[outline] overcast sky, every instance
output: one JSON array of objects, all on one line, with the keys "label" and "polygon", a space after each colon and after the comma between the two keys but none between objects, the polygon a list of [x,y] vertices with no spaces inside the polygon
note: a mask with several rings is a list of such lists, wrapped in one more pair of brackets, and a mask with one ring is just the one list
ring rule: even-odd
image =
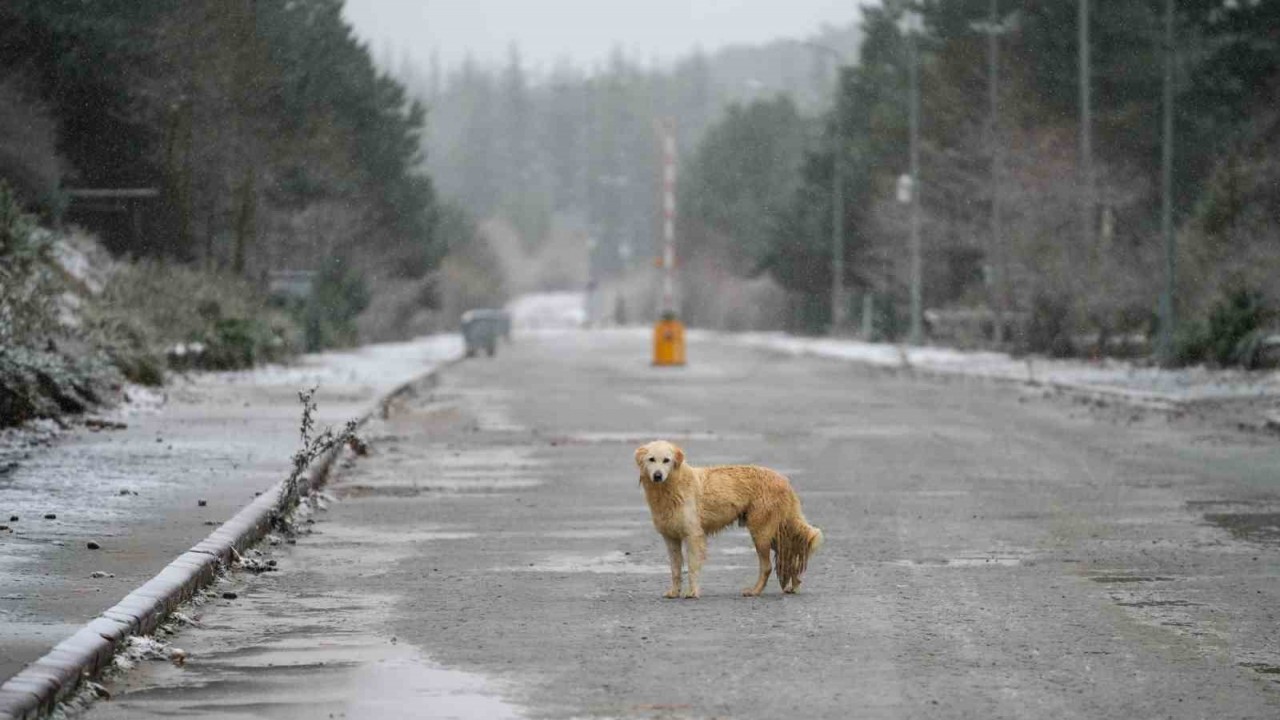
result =
[{"label": "overcast sky", "polygon": [[670,61],[698,47],[710,51],[730,44],[757,43],[783,37],[804,37],[814,32],[824,23],[843,26],[854,19],[863,0],[346,0],[346,16],[361,37],[370,42],[376,58],[382,59],[389,48],[396,58],[406,53],[425,68],[436,49],[446,67],[457,65],[468,53],[485,64],[505,63],[509,46],[515,42],[528,66],[549,70],[556,60],[563,57],[586,69],[604,62],[614,46],[621,46],[630,59]]}]

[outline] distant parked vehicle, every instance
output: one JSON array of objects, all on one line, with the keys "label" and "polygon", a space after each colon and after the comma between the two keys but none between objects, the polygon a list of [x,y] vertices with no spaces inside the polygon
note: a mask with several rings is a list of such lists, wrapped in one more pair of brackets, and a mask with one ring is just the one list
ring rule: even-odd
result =
[{"label": "distant parked vehicle", "polygon": [[473,357],[482,350],[491,357],[495,355],[499,338],[510,340],[511,316],[503,309],[474,309],[464,313],[461,318],[461,331],[464,338],[467,357]]}]

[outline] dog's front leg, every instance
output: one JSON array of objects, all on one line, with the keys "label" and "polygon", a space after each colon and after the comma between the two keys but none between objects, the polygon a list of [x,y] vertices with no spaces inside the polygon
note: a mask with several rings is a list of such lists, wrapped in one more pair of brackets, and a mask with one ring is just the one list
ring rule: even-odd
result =
[{"label": "dog's front leg", "polygon": [[702,564],[706,556],[706,538],[703,533],[699,532],[688,537],[689,588],[683,597],[696,599],[700,596],[699,577]]},{"label": "dog's front leg", "polygon": [[671,588],[662,596],[669,599],[680,597],[682,584],[682,568],[683,564],[682,543],[679,538],[664,537],[668,550],[671,574]]}]

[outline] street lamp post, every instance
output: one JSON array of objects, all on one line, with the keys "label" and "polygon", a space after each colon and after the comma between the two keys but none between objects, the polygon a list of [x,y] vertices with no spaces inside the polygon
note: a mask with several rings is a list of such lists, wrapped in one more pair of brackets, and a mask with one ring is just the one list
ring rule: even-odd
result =
[{"label": "street lamp post", "polygon": [[1081,247],[1074,257],[1082,257],[1093,251],[1094,235],[1094,173],[1092,159],[1092,121],[1090,41],[1090,0],[1078,0],[1079,90],[1080,114],[1080,168],[1081,198],[1080,206],[1081,218]]}]

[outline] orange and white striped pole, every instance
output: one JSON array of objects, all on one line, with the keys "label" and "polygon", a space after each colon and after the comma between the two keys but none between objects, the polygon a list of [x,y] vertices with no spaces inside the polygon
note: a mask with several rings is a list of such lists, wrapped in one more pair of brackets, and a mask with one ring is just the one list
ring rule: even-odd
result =
[{"label": "orange and white striped pole", "polygon": [[677,163],[677,153],[674,122],[669,119],[660,124],[662,155],[662,234],[663,247],[660,265],[663,270],[662,300],[660,318],[655,328],[653,365],[685,365],[684,327],[678,318],[675,296],[675,238]]},{"label": "orange and white striped pole", "polygon": [[662,266],[664,270],[662,306],[662,314],[676,314],[674,292],[676,188],[677,170],[676,144],[673,123],[669,121],[662,124],[662,157],[663,177],[662,198],[663,220],[663,245]]}]

